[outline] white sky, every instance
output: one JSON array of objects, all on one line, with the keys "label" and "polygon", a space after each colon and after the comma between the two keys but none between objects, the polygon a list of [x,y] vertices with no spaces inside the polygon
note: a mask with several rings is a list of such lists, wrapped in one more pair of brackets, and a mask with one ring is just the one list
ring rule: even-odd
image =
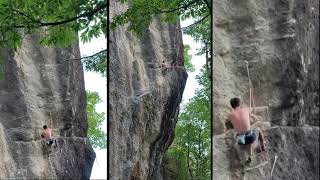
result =
[{"label": "white sky", "polygon": [[[205,64],[205,55],[200,56],[196,56],[197,49],[200,48],[200,44],[193,41],[191,37],[183,34],[183,40],[184,44],[190,44],[190,49],[189,54],[193,55],[192,56],[192,63],[195,67],[195,71],[192,73],[188,73],[188,77],[185,89],[183,96],[183,103],[186,103],[188,99],[192,98],[194,96],[194,92],[198,85],[197,80],[196,82],[195,76],[200,72],[200,68]],[[103,101],[102,103],[98,104],[96,108],[98,112],[106,112],[106,106],[107,108],[106,101],[107,97],[106,94],[107,90],[106,89],[106,79],[99,74],[92,72],[85,72],[84,74],[85,84],[86,90],[94,91],[98,92],[99,95]],[[92,170],[91,179],[107,179],[107,153],[106,149],[102,150],[94,149],[96,156],[95,162]],[[81,55],[84,56],[90,55],[100,51],[106,48],[106,41],[104,36],[97,39],[94,39],[89,43],[84,44],[80,43],[80,47]],[[181,23],[182,28],[192,24],[193,20],[188,20]],[[107,130],[107,125],[105,120],[103,125],[105,133]]]},{"label": "white sky", "polygon": [[[194,93],[196,89],[198,86],[197,80],[195,78],[200,72],[201,67],[205,64],[205,55],[198,56],[194,55],[197,53],[197,49],[201,47],[200,43],[196,43],[191,36],[190,36],[183,34],[183,43],[186,45],[190,45],[190,49],[189,54],[191,54],[192,58],[191,61],[195,68],[195,71],[191,73],[189,71],[188,73],[188,77],[185,89],[183,96],[183,100],[182,102],[183,104],[187,102],[188,100],[194,96]],[[193,23],[193,20],[189,19],[188,20],[181,22],[181,27],[185,27]]]}]

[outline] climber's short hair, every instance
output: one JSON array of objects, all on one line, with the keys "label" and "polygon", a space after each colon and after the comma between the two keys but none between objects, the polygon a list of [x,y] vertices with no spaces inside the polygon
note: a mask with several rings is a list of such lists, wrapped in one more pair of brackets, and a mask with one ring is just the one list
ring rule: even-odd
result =
[{"label": "climber's short hair", "polygon": [[230,105],[231,103],[232,108],[236,108],[236,107],[240,106],[240,99],[236,97],[234,99],[233,97],[230,101]]},{"label": "climber's short hair", "polygon": [[47,125],[45,125],[44,124],[43,129],[47,129]]}]

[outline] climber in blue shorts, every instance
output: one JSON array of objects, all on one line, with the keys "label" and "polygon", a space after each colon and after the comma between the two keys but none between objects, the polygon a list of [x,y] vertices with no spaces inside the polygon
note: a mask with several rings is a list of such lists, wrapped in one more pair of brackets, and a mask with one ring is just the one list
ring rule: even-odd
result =
[{"label": "climber in blue shorts", "polygon": [[51,129],[46,126],[48,125],[44,125],[43,128],[43,132],[41,134],[41,138],[45,139],[46,140],[46,144],[48,145],[52,145],[54,141],[53,142],[52,135],[52,131]]},{"label": "climber in blue shorts", "polygon": [[239,145],[245,145],[252,144],[256,139],[258,131],[255,127],[254,129],[252,129],[243,134],[237,134],[237,141]]},{"label": "climber in blue shorts", "polygon": [[247,164],[251,162],[252,150],[252,146],[256,139],[258,138],[260,142],[260,147],[261,151],[265,151],[264,139],[262,131],[258,128],[251,128],[251,124],[254,122],[250,120],[250,117],[256,119],[256,116],[251,112],[250,108],[247,107],[243,105],[240,105],[240,99],[238,98],[232,98],[230,101],[231,107],[232,105],[232,110],[229,114],[227,119],[226,124],[230,123],[237,133],[237,143],[240,145],[247,145],[249,153],[249,156],[247,160]]}]

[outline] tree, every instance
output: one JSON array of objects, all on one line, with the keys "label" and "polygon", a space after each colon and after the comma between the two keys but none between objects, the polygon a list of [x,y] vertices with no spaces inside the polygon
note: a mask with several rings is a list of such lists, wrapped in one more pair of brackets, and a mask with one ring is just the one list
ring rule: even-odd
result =
[{"label": "tree", "polygon": [[179,173],[179,177],[184,177],[181,179],[188,179],[185,177],[196,178],[204,178],[206,179],[210,177],[211,167],[211,152],[210,146],[211,142],[211,119],[210,108],[211,110],[210,101],[210,87],[211,85],[207,75],[205,68],[202,68],[201,73],[197,78],[200,88],[196,90],[195,96],[183,107],[182,112],[179,116],[178,122],[176,126],[175,134],[175,138],[172,144],[166,153],[166,157],[175,161],[177,165],[177,172]]},{"label": "tree", "polygon": [[[152,22],[155,16],[163,13],[162,19],[166,22],[176,22],[180,17],[183,19],[205,17],[206,19],[210,13],[211,15],[211,7],[210,3],[205,0],[132,0],[130,4],[130,8],[126,11],[120,14],[113,17],[110,26],[113,31],[118,25],[128,24],[128,30],[132,31],[139,35],[142,35],[146,27],[148,27]],[[123,3],[127,2],[127,0],[119,0]]]},{"label": "tree", "polygon": [[106,68],[107,70],[107,60],[106,62],[107,56],[107,49],[104,49],[92,55],[88,56],[80,57],[82,58],[68,59],[69,60],[81,60],[84,64],[84,68],[88,71],[96,72],[106,77],[107,75]]},{"label": "tree", "polygon": [[[108,6],[107,1],[103,0],[19,0],[0,0],[0,47],[17,49],[21,46],[23,37],[24,35],[36,33],[40,35],[39,43],[45,46],[51,46],[66,47],[75,42],[78,38],[78,34],[79,32],[81,41],[85,43],[91,41],[91,39],[107,33],[107,17],[106,10]],[[106,66],[106,50],[103,50],[98,53],[84,58],[72,59],[73,60],[79,60],[83,59],[86,69],[91,71],[95,71],[105,75],[107,67]]]},{"label": "tree", "polygon": [[194,70],[194,66],[191,61],[192,56],[189,54],[190,46],[188,45],[184,45],[184,65],[186,69],[187,72],[194,72],[195,68]]},{"label": "tree", "polygon": [[57,0],[53,1],[49,0],[0,0],[0,45],[8,47],[16,48],[21,45],[23,34],[32,34],[32,33],[45,31],[40,39],[40,43],[47,46],[50,45],[65,47],[74,42],[77,38],[77,33],[81,32],[80,38],[84,42],[89,42],[93,37],[97,37],[103,33],[107,33],[107,17],[105,11],[107,7],[107,4],[105,0]]},{"label": "tree", "polygon": [[95,106],[102,101],[97,92],[95,92],[87,91],[87,104],[86,108],[88,123],[88,134],[89,140],[92,146],[95,148],[105,149],[106,147],[106,134],[101,128],[102,124],[105,119],[105,113],[100,113],[96,111]]}]

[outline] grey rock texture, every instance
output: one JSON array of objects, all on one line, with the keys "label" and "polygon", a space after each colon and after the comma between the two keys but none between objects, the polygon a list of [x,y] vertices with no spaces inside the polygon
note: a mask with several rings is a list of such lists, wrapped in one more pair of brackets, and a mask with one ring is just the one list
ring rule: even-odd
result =
[{"label": "grey rock texture", "polygon": [[[77,58],[80,56],[78,43],[66,49],[52,48],[45,48],[38,45],[38,35],[25,35],[22,47],[15,51],[2,49],[0,53],[1,57],[5,59],[4,69],[5,73],[5,78],[0,81],[0,179],[12,178],[19,179],[89,179],[95,157],[95,153],[91,147],[87,142],[87,125],[85,109],[86,99],[84,86],[83,71],[82,65],[80,61],[66,59]],[[53,135],[57,142],[57,147],[48,147],[43,140],[39,139],[43,124],[46,124],[53,129]]]},{"label": "grey rock texture", "polygon": [[[161,174],[161,164],[163,156],[166,150],[172,142],[180,104],[187,77],[187,74],[183,66],[183,50],[182,35],[179,23],[169,25],[162,22],[157,17],[152,24],[144,32],[143,38],[139,39],[133,34],[127,31],[125,27],[119,27],[115,31],[110,33],[109,46],[110,51],[109,104],[109,138],[110,142],[109,147],[109,165],[110,169],[109,174],[110,179],[118,180],[137,179],[162,179]],[[115,0],[111,0],[110,9],[111,18],[116,14],[123,12],[128,6],[118,4]],[[177,63],[178,67],[169,67],[167,71],[160,67],[163,61],[169,65],[173,62]]]},{"label": "grey rock texture", "polygon": [[[213,96],[214,156],[213,160],[214,176],[218,179],[270,179],[270,174],[275,154],[279,155],[273,174],[273,179],[319,179],[319,146],[318,142],[319,130],[319,1],[315,0],[300,1],[296,0],[262,0],[258,1],[250,0],[213,0],[213,49],[214,53],[213,64]],[[231,130],[223,134],[224,125],[223,123],[230,109],[229,99],[236,96],[242,98],[248,105],[249,93],[249,88],[247,72],[245,61],[249,62],[250,75],[254,90],[255,106],[265,110],[261,115],[269,125],[261,127],[267,135],[267,144],[271,149],[266,153],[257,155],[253,164],[257,165],[265,162],[262,157],[270,158],[265,165],[257,168],[253,171],[244,171],[245,167],[241,163],[241,157],[234,147],[234,140]]]},{"label": "grey rock texture", "polygon": [[[264,130],[265,136],[269,147],[273,147],[266,152],[254,154],[250,165],[245,165],[244,150],[235,143],[233,131],[228,131],[227,133],[214,136],[213,141],[213,170],[214,168],[213,175],[219,180],[227,180],[242,179],[246,180],[267,179],[265,180],[274,179],[280,180],[291,179],[297,180],[304,179],[313,179],[315,180],[319,178],[319,127],[301,127],[279,126],[275,126]],[[275,164],[271,178],[271,173],[274,162]],[[275,163],[275,156],[279,156],[278,157]]]}]

